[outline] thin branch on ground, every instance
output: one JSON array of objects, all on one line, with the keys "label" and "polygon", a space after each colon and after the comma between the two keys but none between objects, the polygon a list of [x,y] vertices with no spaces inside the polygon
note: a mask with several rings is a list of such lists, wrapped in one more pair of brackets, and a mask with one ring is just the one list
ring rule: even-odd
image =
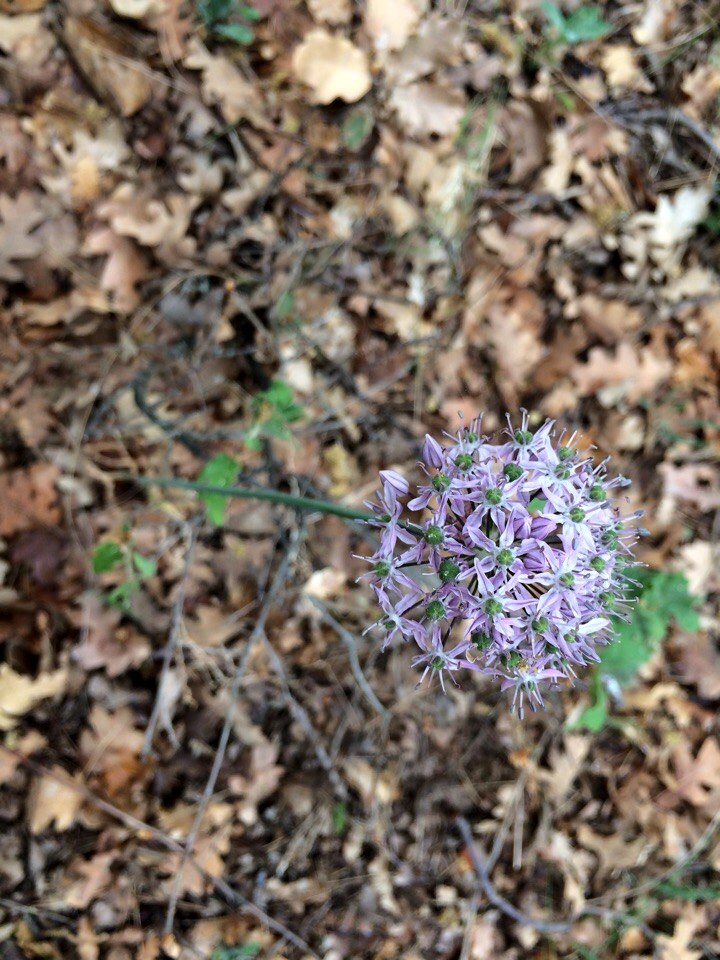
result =
[{"label": "thin branch on ground", "polygon": [[176,738],[169,717],[164,717],[164,695],[170,671],[181,634],[186,591],[195,548],[197,531],[196,522],[184,523],[185,553],[183,567],[171,613],[171,622],[168,640],[163,653],[163,662],[152,712],[148,722],[141,758],[145,759],[150,752],[154,735],[158,722],[162,719],[162,724],[176,749],[180,746]]},{"label": "thin branch on ground", "polygon": [[282,660],[273,647],[266,635],[263,635],[263,643],[269,657],[271,664],[279,679],[289,709],[294,719],[298,722],[305,732],[314,749],[317,759],[325,771],[339,798],[347,801],[348,791],[346,786],[335,769],[332,760],[322,742],[306,710],[294,696],[291,691]]},{"label": "thin branch on ground", "polygon": [[265,596],[254,627],[233,676],[228,696],[228,703],[213,764],[195,817],[185,842],[182,861],[176,874],[169,900],[164,927],[166,933],[172,932],[180,891],[182,874],[186,863],[192,853],[206,809],[212,797],[223,762],[231,734],[236,703],[239,693],[240,685],[252,652],[264,636],[265,624],[271,608],[286,581],[290,568],[297,555],[301,539],[301,527],[293,531],[283,559]]},{"label": "thin branch on ground", "polygon": [[548,921],[531,917],[512,904],[495,889],[489,874],[488,863],[478,850],[468,822],[462,817],[456,817],[456,823],[468,851],[480,888],[492,905],[496,907],[504,914],[519,923],[530,927],[541,934],[549,935],[569,932],[575,923],[584,916],[591,915],[615,921],[621,921],[640,928],[650,940],[654,937],[653,931],[637,917],[607,908],[598,907],[592,904],[587,904],[563,921]]},{"label": "thin branch on ground", "polygon": [[333,628],[347,649],[351,668],[354,677],[362,693],[373,708],[384,721],[388,721],[391,717],[391,713],[383,705],[377,697],[364,674],[358,656],[356,640],[353,634],[349,631],[332,616],[323,602],[314,596],[307,597],[320,613],[322,619]]},{"label": "thin branch on ground", "polygon": [[[280,936],[317,960],[321,960],[318,954],[300,937],[236,891],[225,881],[208,873],[192,856],[186,856],[186,846],[158,828],[128,813],[96,795],[86,787],[69,777],[48,768],[17,751],[0,743],[0,752],[11,756],[38,776],[50,778],[79,795],[88,803],[124,825],[144,839],[153,838],[169,851],[186,858],[185,862],[230,905],[237,907],[250,914]],[[41,911],[41,908],[27,907],[28,911]]]}]

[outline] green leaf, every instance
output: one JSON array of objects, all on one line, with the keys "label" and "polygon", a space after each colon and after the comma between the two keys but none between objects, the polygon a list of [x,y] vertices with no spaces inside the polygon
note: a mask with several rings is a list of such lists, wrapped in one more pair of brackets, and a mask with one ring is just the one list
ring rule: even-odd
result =
[{"label": "green leaf", "polygon": [[343,122],[341,131],[342,141],[346,148],[354,152],[359,151],[368,140],[372,132],[374,125],[373,114],[366,108],[356,108],[349,113]]},{"label": "green leaf", "polygon": [[653,894],[663,899],[679,899],[692,902],[709,901],[720,901],[720,883],[707,886],[695,887],[670,880],[659,883],[653,890]]},{"label": "green leaf", "polygon": [[119,544],[114,541],[106,541],[97,545],[92,553],[91,560],[93,571],[97,574],[105,573],[113,569],[121,563],[123,559],[123,552]]},{"label": "green leaf", "polygon": [[[236,460],[224,453],[220,453],[208,461],[198,475],[197,480],[202,483],[214,486],[223,487],[232,486],[240,469],[240,465]],[[219,525],[223,524],[225,508],[228,497],[218,493],[199,493],[199,497],[205,505],[208,517],[212,523]]]},{"label": "green leaf", "polygon": [[143,579],[147,579],[155,574],[157,567],[154,559],[146,557],[134,550],[131,555],[133,565]]},{"label": "green leaf", "polygon": [[137,579],[131,578],[119,584],[110,591],[107,596],[107,601],[109,605],[118,607],[124,610],[128,608],[130,599],[139,589],[140,585]]},{"label": "green leaf", "polygon": [[540,4],[542,11],[545,15],[550,26],[554,28],[561,35],[566,23],[565,18],[561,11],[556,4],[546,0]]},{"label": "green leaf", "polygon": [[245,944],[228,947],[220,947],[215,949],[210,956],[210,960],[241,960],[241,958],[253,958],[257,956],[261,949],[261,944],[255,941],[250,941]]},{"label": "green leaf", "polygon": [[571,45],[596,39],[606,35],[611,29],[611,24],[602,19],[600,7],[593,5],[583,6],[572,13],[569,17],[565,17],[556,4],[549,2],[543,2],[541,8],[547,19],[549,27],[555,32],[557,42]]},{"label": "green leaf", "polygon": [[629,623],[612,618],[612,625],[616,640],[603,648],[600,653],[600,663],[596,669],[601,673],[612,677],[622,684],[627,684],[634,678],[640,668],[652,655],[652,650],[647,642],[641,627],[634,616]]},{"label": "green leaf", "polygon": [[336,834],[342,836],[345,832],[347,828],[347,809],[344,803],[338,802],[333,805],[332,816],[333,826]]},{"label": "green leaf", "polygon": [[237,8],[237,13],[242,17],[253,22],[257,22],[262,19],[262,14],[255,8],[246,4],[240,4]]},{"label": "green leaf", "polygon": [[598,672],[593,675],[592,692],[594,702],[582,712],[576,720],[568,725],[568,729],[584,729],[594,732],[600,732],[607,719],[607,713],[608,697]]},{"label": "green leaf", "polygon": [[196,5],[197,12],[206,27],[210,28],[218,22],[226,19],[230,14],[233,8],[234,0],[199,0]]},{"label": "green leaf", "polygon": [[227,39],[242,45],[250,45],[254,40],[254,33],[251,27],[245,24],[235,23],[213,24],[213,32]]},{"label": "green leaf", "polygon": [[542,512],[547,502],[543,497],[534,497],[529,502],[527,506],[528,512],[532,514],[538,514]]}]

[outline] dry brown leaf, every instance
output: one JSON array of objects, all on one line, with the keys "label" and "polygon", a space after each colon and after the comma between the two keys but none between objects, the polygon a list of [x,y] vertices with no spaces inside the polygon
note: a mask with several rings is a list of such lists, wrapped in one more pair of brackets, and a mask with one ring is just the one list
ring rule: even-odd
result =
[{"label": "dry brown leaf", "polygon": [[642,46],[647,45],[654,47],[661,45],[664,41],[675,35],[676,21],[679,11],[677,4],[672,0],[645,0],[644,8],[641,19],[632,29],[632,36],[636,43]]},{"label": "dry brown leaf", "polygon": [[442,136],[455,134],[466,109],[466,99],[461,90],[423,81],[395,88],[389,99],[390,104],[398,114],[398,120],[402,128],[411,135],[418,136],[437,134]]},{"label": "dry brown leaf", "polygon": [[440,14],[431,14],[420,23],[416,34],[407,41],[403,49],[389,56],[384,66],[384,71],[387,84],[392,87],[405,85],[428,76],[441,66],[460,62],[464,33],[464,25],[461,19],[444,17]]},{"label": "dry brown leaf", "polygon": [[0,279],[19,282],[23,277],[23,272],[12,262],[36,257],[41,251],[41,244],[39,238],[32,233],[44,219],[45,215],[40,205],[38,196],[29,191],[23,191],[14,199],[0,193]]},{"label": "dry brown leaf", "polygon": [[298,79],[309,86],[312,92],[311,102],[321,104],[328,104],[337,99],[350,103],[357,102],[371,89],[372,83],[366,54],[345,37],[331,34],[323,29],[311,30],[293,53],[292,61],[293,71]]},{"label": "dry brown leaf", "polygon": [[15,672],[8,664],[4,663],[0,665],[0,730],[12,730],[24,715],[45,699],[57,696],[64,692],[68,678],[66,669],[59,669],[51,673],[41,673],[35,679]]},{"label": "dry brown leaf", "polygon": [[43,26],[41,13],[25,13],[17,16],[8,16],[0,15],[0,50],[13,56],[15,60],[28,68],[42,63],[49,57],[55,45],[53,35]]},{"label": "dry brown leaf", "polygon": [[308,0],[308,9],[316,22],[325,23],[335,26],[348,23],[352,18],[352,3],[348,0]]},{"label": "dry brown leaf", "polygon": [[673,195],[663,194],[659,195],[654,212],[639,212],[627,221],[621,243],[621,249],[640,265],[648,258],[667,274],[672,275],[678,271],[686,243],[706,216],[714,190],[709,184],[685,185]]},{"label": "dry brown leaf", "polygon": [[544,165],[547,148],[547,137],[545,128],[536,109],[528,102],[510,100],[498,116],[499,138],[507,149],[511,167],[509,182],[517,184],[523,182]]},{"label": "dry brown leaf", "polygon": [[238,815],[241,821],[249,826],[256,823],[259,816],[257,807],[260,802],[275,793],[285,772],[284,768],[276,763],[279,753],[278,744],[267,741],[252,747],[250,757],[250,767],[247,777],[238,775],[229,778],[229,787],[234,794],[241,797],[242,801],[238,806]]},{"label": "dry brown leaf", "polygon": [[80,740],[80,748],[85,760],[85,771],[87,776],[101,775],[106,789],[110,795],[116,794],[137,777],[141,770],[141,764],[138,758],[144,743],[144,734],[135,727],[135,718],[130,708],[122,707],[111,713],[98,704],[94,704],[89,715],[89,727],[83,731]]},{"label": "dry brown leaf", "polygon": [[426,3],[418,0],[367,0],[364,19],[365,28],[378,50],[401,50],[417,26],[426,7]]},{"label": "dry brown leaf", "polygon": [[589,332],[600,338],[607,344],[615,344],[628,334],[638,329],[643,324],[643,314],[639,309],[622,300],[605,300],[595,294],[587,293],[579,298],[576,306],[579,314]]},{"label": "dry brown leaf", "polygon": [[690,942],[702,928],[706,927],[708,919],[704,907],[691,904],[684,904],[682,913],[676,921],[672,937],[662,934],[657,937],[658,944],[660,948],[660,960],[698,960],[706,955],[704,950],[690,949]]},{"label": "dry brown leaf", "polygon": [[225,120],[233,124],[242,119],[246,119],[262,130],[270,127],[266,107],[259,92],[258,86],[247,81],[228,58],[210,54],[197,37],[193,37],[188,46],[188,52],[183,61],[186,68],[202,71],[202,88],[203,98],[206,103],[219,106]]},{"label": "dry brown leaf", "polygon": [[110,5],[115,13],[120,16],[132,19],[141,19],[163,13],[164,7],[162,0],[109,0]]},{"label": "dry brown leaf", "polygon": [[71,658],[87,671],[103,668],[109,677],[116,677],[133,667],[138,666],[149,658],[151,648],[147,639],[139,634],[131,625],[121,624],[122,614],[117,608],[109,607],[96,592],[86,591],[80,598],[81,610],[77,622],[81,630],[81,642],[74,647]]},{"label": "dry brown leaf", "polygon": [[709,632],[703,631],[688,636],[681,644],[680,664],[684,682],[696,685],[699,696],[712,701],[720,699],[720,650]]},{"label": "dry brown leaf", "polygon": [[78,65],[99,95],[109,101],[125,117],[132,116],[148,102],[153,94],[153,87],[148,77],[148,70],[145,65],[132,57],[132,49],[128,50],[124,44],[119,41],[117,32],[95,20],[69,16],[63,21],[64,39]]},{"label": "dry brown leaf", "polygon": [[33,753],[47,746],[47,740],[38,731],[30,729],[13,745],[14,753],[4,749],[0,746],[0,784],[6,783],[13,775],[24,757],[28,757]]},{"label": "dry brown leaf", "polygon": [[649,346],[639,349],[626,342],[621,342],[615,354],[600,347],[594,347],[589,352],[587,362],[576,364],[571,373],[581,396],[596,394],[602,406],[610,407],[622,399],[635,404],[640,398],[653,396],[656,389],[672,375],[673,365],[669,357],[658,353]]},{"label": "dry brown leaf", "polygon": [[556,802],[562,801],[567,795],[580,771],[591,746],[591,741],[589,737],[578,734],[567,734],[563,741],[563,749],[554,748],[550,755],[550,770],[540,769],[538,773],[541,779],[546,783],[546,787],[549,793]]},{"label": "dry brown leaf", "polygon": [[665,497],[671,500],[679,499],[692,504],[703,512],[717,509],[720,505],[720,474],[715,466],[708,463],[689,463],[678,466],[670,463],[663,463],[658,468],[663,478],[663,492]]},{"label": "dry brown leaf", "polygon": [[50,827],[59,832],[65,831],[72,826],[83,803],[83,794],[66,781],[68,776],[62,768],[56,766],[43,776],[34,778],[26,801],[26,814],[28,826],[31,833],[36,835],[42,833]]},{"label": "dry brown leaf", "polygon": [[119,313],[131,313],[137,306],[140,300],[137,285],[149,275],[149,269],[146,260],[136,244],[130,239],[120,236],[110,228],[100,228],[88,234],[85,240],[82,251],[86,255],[107,255],[99,282],[102,290],[112,295],[112,304]]},{"label": "dry brown leaf", "polygon": [[629,44],[615,44],[605,47],[600,56],[600,62],[609,84],[612,88],[629,89],[644,93],[651,93],[654,89],[653,85],[644,74],[640,68],[638,62],[639,51]]},{"label": "dry brown leaf", "polygon": [[702,63],[686,75],[680,86],[690,101],[686,108],[686,112],[700,121],[708,109],[714,105],[720,92],[720,70],[716,63],[710,64]]},{"label": "dry brown leaf", "polygon": [[0,0],[0,12],[12,14],[16,15],[22,13],[31,13],[35,11],[40,10],[45,6],[48,0]]},{"label": "dry brown leaf", "polygon": [[648,841],[642,834],[630,842],[623,837],[621,828],[609,835],[602,835],[595,832],[587,823],[580,823],[577,829],[577,836],[580,844],[597,855],[598,859],[597,877],[602,878],[618,871],[635,868],[640,865],[651,849]]},{"label": "dry brown leaf", "polygon": [[114,879],[110,869],[118,855],[117,851],[101,852],[87,861],[77,857],[70,865],[72,873],[78,875],[77,879],[73,878],[69,887],[62,895],[63,902],[72,908],[80,910],[85,908],[102,893],[110,887]]},{"label": "dry brown leaf", "polygon": [[392,770],[388,769],[381,771],[374,769],[369,762],[360,758],[352,758],[345,761],[343,768],[347,781],[359,792],[366,807],[370,808],[376,802],[383,804],[389,804],[400,795],[396,777]]},{"label": "dry brown leaf", "polygon": [[37,526],[58,524],[60,518],[60,511],[57,505],[57,494],[55,485],[59,476],[59,470],[54,464],[44,463],[36,463],[28,468],[5,472],[3,479],[3,488],[0,494],[0,536],[10,536],[20,531]]},{"label": "dry brown leaf", "polygon": [[673,764],[675,771],[675,780],[672,784],[668,794],[661,795],[658,802],[663,806],[673,806],[680,798],[698,807],[713,806],[717,809],[717,804],[720,799],[720,747],[714,737],[707,737],[694,759],[691,753],[690,745],[684,741],[679,743],[673,752]]}]

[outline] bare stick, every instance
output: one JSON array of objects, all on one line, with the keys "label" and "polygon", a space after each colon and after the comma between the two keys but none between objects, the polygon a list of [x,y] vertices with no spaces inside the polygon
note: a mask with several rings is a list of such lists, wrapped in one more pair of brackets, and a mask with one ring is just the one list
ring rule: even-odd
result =
[{"label": "bare stick", "polygon": [[251,654],[264,635],[265,624],[272,604],[285,583],[289,570],[299,548],[301,534],[299,528],[293,531],[285,555],[265,596],[257,620],[232,679],[225,716],[213,764],[191,828],[185,842],[182,861],[175,876],[167,911],[164,928],[166,933],[172,932],[184,867],[190,857],[199,833],[201,823],[213,793],[224,759],[231,733],[235,706],[243,676]]},{"label": "bare stick", "polygon": [[485,860],[480,854],[475,843],[469,824],[463,817],[457,817],[456,823],[465,843],[481,888],[490,902],[508,916],[520,923],[531,927],[540,933],[550,934],[567,932],[573,926],[571,921],[552,922],[535,919],[522,912],[498,893],[491,882]]},{"label": "bare stick", "polygon": [[[168,850],[183,856],[186,852],[185,846],[158,828],[124,811],[107,801],[97,796],[85,786],[70,778],[47,768],[17,751],[0,744],[0,751],[11,756],[39,776],[48,777],[63,785],[83,797],[85,801],[101,810],[109,816],[118,821],[144,838],[152,837]],[[203,879],[230,904],[240,907],[285,939],[318,960],[321,959],[304,940],[270,916],[253,902],[246,899],[223,880],[210,874],[192,857],[188,857],[187,862]]]},{"label": "bare stick", "polygon": [[[150,752],[156,727],[163,711],[163,696],[181,632],[186,590],[194,552],[197,531],[194,523],[185,523],[184,527],[185,541],[185,555],[183,568],[171,614],[171,622],[168,640],[164,650],[162,667],[153,708],[148,724],[141,756],[144,760]],[[168,718],[164,725],[175,747],[180,747]]]},{"label": "bare stick", "polygon": [[263,641],[272,665],[280,681],[290,711],[297,722],[301,725],[312,744],[318,760],[327,773],[329,779],[335,789],[336,794],[343,800],[347,800],[348,794],[347,787],[340,778],[327,751],[324,746],[305,709],[293,695],[290,689],[282,660],[269,642],[268,638],[264,634]]},{"label": "bare stick", "polygon": [[502,913],[519,923],[530,927],[542,934],[556,934],[569,932],[576,921],[587,915],[593,915],[616,921],[621,921],[639,927],[648,938],[652,939],[654,935],[652,930],[638,918],[629,914],[587,904],[564,921],[547,921],[533,918],[521,911],[498,893],[490,879],[488,865],[476,846],[469,824],[463,817],[456,817],[456,824],[462,836],[469,853],[480,887],[491,904],[498,908]]},{"label": "bare stick", "polygon": [[362,692],[375,711],[387,722],[391,717],[391,713],[382,704],[376,696],[362,670],[357,651],[356,639],[353,634],[349,631],[332,616],[325,605],[317,597],[309,596],[308,598],[320,613],[323,620],[334,629],[347,649],[351,668],[355,679]]}]

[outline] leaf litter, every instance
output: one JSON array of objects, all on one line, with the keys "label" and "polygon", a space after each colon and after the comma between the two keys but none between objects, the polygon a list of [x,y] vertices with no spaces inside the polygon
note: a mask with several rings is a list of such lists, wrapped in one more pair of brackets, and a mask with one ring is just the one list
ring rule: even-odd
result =
[{"label": "leaf litter", "polygon": [[[702,7],[651,0],[626,10],[583,4],[472,5],[373,0],[360,9],[343,0],[241,3],[115,0],[104,6],[1,1],[0,37],[6,92],[0,105],[0,295],[3,307],[0,388],[0,706],[3,833],[0,872],[0,936],[9,956],[76,956],[93,960],[251,956],[389,958],[575,957],[696,958],[717,954],[717,910],[708,892],[717,873],[719,677],[716,557],[720,413],[718,43]],[[284,683],[262,643],[251,651],[232,702],[229,693],[295,516],[284,509],[216,496],[198,507],[183,493],[138,490],[126,474],[198,476],[215,462],[247,481],[359,505],[381,467],[413,470],[425,430],[437,433],[485,410],[488,429],[500,426],[501,410],[524,406],[535,424],[552,415],[620,464],[649,530],[641,559],[688,580],[700,623],[644,606],[649,638],[628,686],[605,689],[601,730],[569,730],[568,722],[597,705],[595,681],[518,725],[484,682],[446,697],[416,689],[400,652],[378,655],[363,629],[374,618],[353,555],[368,552],[361,532],[333,518],[308,517],[299,554],[265,623],[266,640],[283,660]],[[464,816],[492,864],[490,887],[478,885],[454,822]],[[107,541],[143,566],[93,571],[93,550]],[[507,911],[507,904],[537,920],[568,921],[568,929],[545,938]],[[203,800],[228,710],[231,739],[211,797]],[[358,667],[391,720],[385,724],[358,684]],[[187,524],[199,524],[192,565],[186,570]],[[200,812],[192,849],[182,852]]]}]

